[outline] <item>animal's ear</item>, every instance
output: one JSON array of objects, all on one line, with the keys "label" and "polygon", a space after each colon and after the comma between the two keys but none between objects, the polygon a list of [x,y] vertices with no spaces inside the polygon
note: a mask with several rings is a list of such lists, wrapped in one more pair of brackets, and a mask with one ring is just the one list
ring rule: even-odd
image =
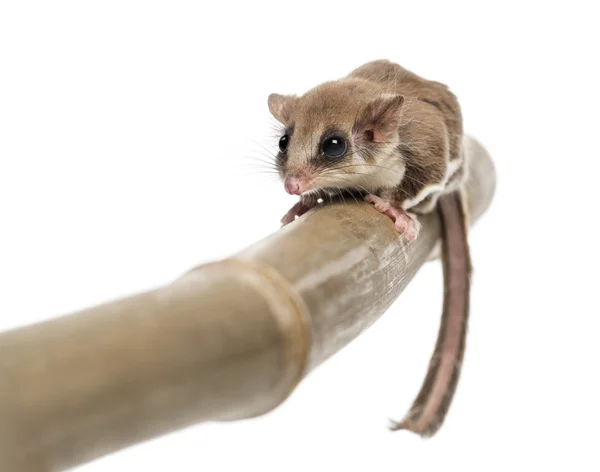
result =
[{"label": "animal's ear", "polygon": [[368,141],[379,142],[385,141],[389,138],[391,134],[397,131],[400,121],[404,99],[402,95],[389,93],[382,95],[370,102],[364,110],[358,123],[358,132],[363,134]]},{"label": "animal's ear", "polygon": [[285,125],[289,125],[293,115],[294,107],[296,101],[296,97],[291,95],[282,95],[273,93],[268,96],[268,103],[269,109],[273,116],[280,122]]}]

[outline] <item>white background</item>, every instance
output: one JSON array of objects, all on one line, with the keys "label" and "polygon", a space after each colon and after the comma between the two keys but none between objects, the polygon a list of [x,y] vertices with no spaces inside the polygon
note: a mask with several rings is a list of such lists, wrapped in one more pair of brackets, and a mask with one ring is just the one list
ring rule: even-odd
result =
[{"label": "white background", "polygon": [[441,299],[440,264],[428,264],[378,324],[312,374],[281,407],[265,417],[231,424],[205,424],[149,442],[81,467],[81,471],[210,471],[401,470],[600,470],[598,454],[600,331],[598,223],[600,92],[598,14],[593,11],[594,2],[565,2],[562,9],[545,2],[353,2],[152,2],[148,1],[34,2],[5,0],[0,5],[0,330],[23,325],[166,283],[195,264],[229,255],[277,229],[279,219],[293,202],[278,182],[250,168],[274,145],[266,102],[269,92],[300,93],[322,81],[340,77],[367,60],[387,57],[424,76],[450,84],[462,103],[466,129],[489,149],[497,165],[499,186],[493,206],[471,234],[475,274],[472,315],[465,366],[456,399],[440,435],[426,442],[408,433],[390,433],[386,428],[388,417],[400,418],[419,388],[437,332]]}]

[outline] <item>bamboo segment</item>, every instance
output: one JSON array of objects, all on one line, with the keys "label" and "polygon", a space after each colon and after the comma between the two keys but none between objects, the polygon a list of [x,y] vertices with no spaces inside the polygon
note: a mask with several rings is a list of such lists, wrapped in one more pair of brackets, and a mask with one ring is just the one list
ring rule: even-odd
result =
[{"label": "bamboo segment", "polygon": [[[304,375],[358,336],[390,306],[430,255],[438,240],[440,228],[436,214],[422,219],[423,229],[418,239],[408,244],[402,243],[389,220],[365,204],[348,203],[321,207],[227,260],[199,266],[165,287],[62,317],[0,334],[0,471],[5,472],[60,471],[145,440],[203,421],[239,419],[264,414],[283,402]],[[472,221],[476,220],[490,205],[495,187],[495,173],[487,152],[473,139],[465,141],[471,161],[468,191]]]}]

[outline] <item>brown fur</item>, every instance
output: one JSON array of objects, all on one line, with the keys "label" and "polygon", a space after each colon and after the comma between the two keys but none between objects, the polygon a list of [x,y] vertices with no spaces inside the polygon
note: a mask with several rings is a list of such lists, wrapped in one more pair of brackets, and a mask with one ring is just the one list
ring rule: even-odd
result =
[{"label": "brown fur", "polygon": [[[392,192],[393,199],[402,203],[407,199],[414,199],[425,187],[443,182],[446,177],[449,162],[462,160],[461,148],[463,131],[461,111],[457,99],[444,84],[424,79],[394,63],[381,60],[368,63],[351,72],[350,77],[360,77],[383,84],[405,96],[408,103],[403,112],[403,120],[399,130],[401,141],[399,148],[400,153],[404,158],[406,169],[404,177],[399,187]],[[438,195],[434,194],[427,200],[426,205],[402,206],[417,212],[430,212],[435,205]]]},{"label": "brown fur", "polygon": [[[462,147],[463,132],[461,110],[456,98],[445,85],[424,79],[389,61],[379,60],[361,66],[342,79],[321,84],[300,97],[273,94],[269,98],[269,106],[272,113],[285,127],[284,133],[289,136],[289,147],[278,155],[277,164],[281,176],[302,183],[302,198],[314,200],[314,195],[331,190],[358,190],[381,197],[401,209],[425,214],[437,208],[442,222],[442,256],[445,292],[441,326],[435,350],[422,388],[405,420],[393,429],[408,429],[423,436],[431,436],[439,429],[450,406],[459,378],[466,337],[469,302],[470,259],[467,238],[467,218],[463,204],[462,185],[467,176]],[[345,154],[337,158],[328,157],[322,149],[322,142],[332,133],[344,138],[348,144]],[[292,221],[298,213],[294,208],[284,218],[284,223]],[[298,206],[303,209],[309,205],[303,203]]]},{"label": "brown fur", "polygon": [[438,211],[442,225],[442,232],[445,236],[442,240],[441,251],[444,273],[444,303],[442,320],[434,352],[431,358],[427,374],[420,391],[403,421],[392,425],[392,430],[407,429],[426,437],[434,435],[442,425],[449,409],[459,380],[465,350],[469,309],[470,276],[472,270],[467,237],[466,210],[461,191],[441,196],[438,206]]},{"label": "brown fur", "polygon": [[[458,101],[445,85],[424,79],[389,61],[379,60],[365,64],[341,79],[324,83],[310,90],[300,97],[271,94],[268,103],[273,114],[288,130],[292,130],[290,144],[285,156],[278,158],[280,175],[299,174],[310,183],[310,190],[328,188],[362,189],[396,202],[400,207],[421,213],[432,211],[442,190],[434,192],[422,202],[413,200],[426,188],[436,186],[445,187],[449,163],[453,163],[455,168],[464,168],[461,149],[462,139],[462,118]],[[320,141],[324,134],[335,130],[348,138],[352,148],[344,158],[334,162],[324,160],[319,151]],[[366,141],[363,134],[388,100],[394,100],[400,97],[402,102],[397,112],[384,117],[380,137],[372,142]],[[377,109],[377,100],[385,102]]]}]

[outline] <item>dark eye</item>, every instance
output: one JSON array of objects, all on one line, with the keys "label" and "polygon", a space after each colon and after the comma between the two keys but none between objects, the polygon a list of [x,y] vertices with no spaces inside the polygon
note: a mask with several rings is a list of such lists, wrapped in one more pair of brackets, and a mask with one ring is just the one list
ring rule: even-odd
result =
[{"label": "dark eye", "polygon": [[337,136],[332,136],[325,139],[322,145],[322,150],[325,155],[329,157],[336,158],[342,156],[346,152],[347,146],[346,141],[344,138]]},{"label": "dark eye", "polygon": [[281,137],[279,141],[279,148],[281,152],[285,152],[286,151],[289,144],[289,136],[287,135],[285,135]]}]

